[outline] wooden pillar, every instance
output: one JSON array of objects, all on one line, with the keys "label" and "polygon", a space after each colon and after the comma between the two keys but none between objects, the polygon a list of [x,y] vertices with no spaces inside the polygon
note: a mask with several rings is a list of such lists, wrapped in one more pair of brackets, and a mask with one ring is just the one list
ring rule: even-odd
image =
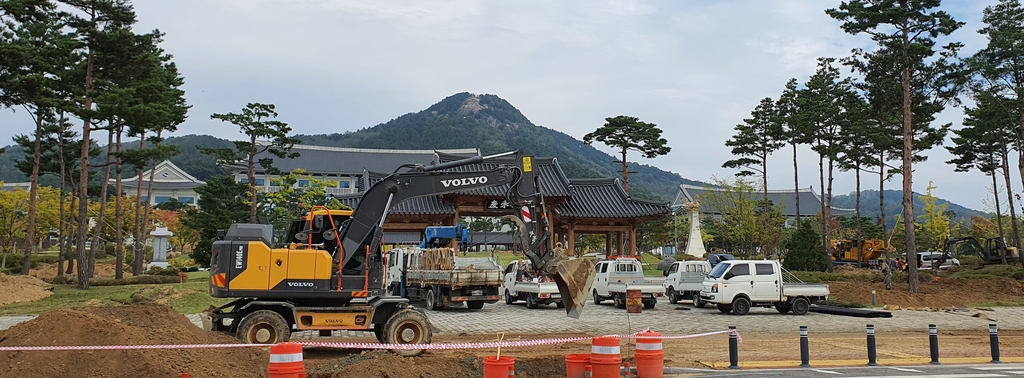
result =
[{"label": "wooden pillar", "polygon": [[611,255],[612,253],[612,241],[611,232],[606,231],[605,234],[605,255],[606,257]]},{"label": "wooden pillar", "polygon": [[629,228],[629,256],[637,256],[636,241],[636,224],[631,224]]},{"label": "wooden pillar", "polygon": [[[555,232],[554,218],[553,217],[551,211],[553,211],[553,207],[551,207],[552,210],[545,213],[545,216],[548,221],[548,228],[547,232],[553,237],[557,237],[558,236]],[[550,246],[553,248],[555,246],[555,242],[561,239],[553,239]]]},{"label": "wooden pillar", "polygon": [[620,231],[616,231],[616,243],[615,248],[617,257],[618,256],[622,256],[623,254],[623,239],[624,233]]},{"label": "wooden pillar", "polygon": [[[451,225],[454,226],[458,225],[459,215],[459,207],[460,203],[457,197],[454,204],[454,216]],[[457,255],[459,251],[459,241],[457,237],[450,242],[450,248],[453,248]]]},{"label": "wooden pillar", "polygon": [[567,252],[568,256],[576,256],[574,248],[575,248],[575,242],[574,244],[575,239],[574,224],[570,223],[568,229]]}]

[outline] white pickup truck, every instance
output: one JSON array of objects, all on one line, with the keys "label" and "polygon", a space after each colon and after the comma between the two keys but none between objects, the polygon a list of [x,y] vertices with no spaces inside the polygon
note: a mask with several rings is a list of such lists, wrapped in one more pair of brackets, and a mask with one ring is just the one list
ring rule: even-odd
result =
[{"label": "white pickup truck", "polygon": [[626,308],[626,291],[636,289],[642,293],[642,302],[645,308],[650,309],[655,307],[658,297],[664,296],[664,287],[658,283],[647,281],[644,277],[641,263],[636,258],[620,258],[598,262],[596,267],[597,271],[592,288],[593,303],[599,304],[605,299],[612,299],[615,306],[619,308]]},{"label": "white pickup truck", "polygon": [[529,261],[523,260],[514,260],[505,268],[503,284],[501,288],[506,304],[510,305],[519,300],[525,300],[527,309],[535,309],[542,304],[546,305],[554,302],[558,308],[564,308],[557,286],[555,282],[544,282],[532,276],[532,271]]},{"label": "white pickup truck", "polygon": [[752,306],[756,306],[769,308],[774,306],[779,313],[793,312],[798,315],[805,315],[813,302],[826,300],[829,293],[828,284],[812,284],[804,283],[782,269],[777,261],[769,260],[730,260],[719,263],[704,280],[699,296],[702,301],[716,304],[720,312],[741,315],[747,314]]},{"label": "white pickup truck", "polygon": [[676,261],[664,273],[666,278],[664,284],[665,294],[668,298],[670,303],[675,304],[682,300],[692,300],[695,307],[704,308],[705,302],[701,301],[699,296],[705,276],[711,271],[711,264],[706,261]]}]

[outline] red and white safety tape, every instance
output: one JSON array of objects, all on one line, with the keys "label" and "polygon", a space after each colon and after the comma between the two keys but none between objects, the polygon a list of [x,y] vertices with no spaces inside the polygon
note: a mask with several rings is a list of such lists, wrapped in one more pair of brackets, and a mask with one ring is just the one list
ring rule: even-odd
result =
[{"label": "red and white safety tape", "polygon": [[[369,343],[327,342],[297,342],[305,346],[347,349],[380,349],[403,350],[441,350],[507,348],[563,344],[577,342],[594,338],[593,337],[577,337],[494,342],[419,344],[391,344]],[[70,351],[93,350],[135,350],[158,349],[194,349],[219,348],[269,347],[265,344],[173,344],[171,345],[109,345],[87,346],[22,346],[0,347],[0,352],[31,351]],[[739,336],[735,330],[726,330],[699,334],[685,335],[661,335],[661,339],[682,339],[708,336],[727,333],[734,333]],[[608,335],[619,338],[649,338],[650,336],[635,334],[630,335]]]}]

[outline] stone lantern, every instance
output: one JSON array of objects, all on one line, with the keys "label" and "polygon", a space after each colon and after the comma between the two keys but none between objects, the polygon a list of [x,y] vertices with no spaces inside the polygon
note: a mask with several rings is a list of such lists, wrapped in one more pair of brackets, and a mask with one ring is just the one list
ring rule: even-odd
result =
[{"label": "stone lantern", "polygon": [[165,227],[158,227],[150,233],[153,239],[152,245],[153,253],[153,258],[152,263],[148,264],[147,269],[155,266],[165,268],[169,266],[167,259],[167,253],[170,247],[169,238],[174,235]]}]

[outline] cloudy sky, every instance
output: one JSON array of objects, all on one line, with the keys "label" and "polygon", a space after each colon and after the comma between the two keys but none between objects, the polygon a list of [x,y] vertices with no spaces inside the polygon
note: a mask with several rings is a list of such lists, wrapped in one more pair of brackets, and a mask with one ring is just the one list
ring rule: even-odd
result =
[{"label": "cloudy sky", "polygon": [[[139,32],[157,28],[166,33],[163,48],[172,55],[186,81],[187,100],[193,107],[178,134],[210,134],[224,138],[237,138],[237,127],[209,119],[210,114],[237,111],[248,102],[272,103],[297,134],[337,133],[373,126],[406,113],[419,111],[456,92],[491,93],[508,100],[536,124],[559,130],[579,139],[604,124],[604,118],[625,114],[659,125],[673,150],[669,155],[642,161],[696,180],[709,180],[712,175],[729,176],[736,172],[720,166],[732,156],[724,143],[762,97],[777,98],[789,77],[803,82],[813,73],[817,57],[844,57],[855,47],[873,48],[868,37],[847,35],[822,11],[840,4],[833,0],[723,1],[402,1],[136,0]],[[936,182],[936,195],[981,210],[992,181],[981,173],[956,173],[944,162],[951,157],[941,148],[929,151],[929,162],[915,166],[915,191],[923,192],[929,180]],[[968,55],[986,44],[980,34],[982,9],[996,1],[946,1],[942,8],[967,24],[951,37],[965,43]],[[791,154],[785,149],[774,155],[769,170],[769,187],[776,189],[793,188]],[[0,114],[0,141],[32,129],[26,116],[6,111]],[[801,186],[812,186],[819,192],[816,159],[805,148],[800,166]],[[835,193],[854,191],[853,173],[838,173]],[[963,108],[949,108],[939,119],[960,128]],[[877,177],[866,176],[867,187],[877,188]],[[899,188],[899,176],[886,187]]]}]

